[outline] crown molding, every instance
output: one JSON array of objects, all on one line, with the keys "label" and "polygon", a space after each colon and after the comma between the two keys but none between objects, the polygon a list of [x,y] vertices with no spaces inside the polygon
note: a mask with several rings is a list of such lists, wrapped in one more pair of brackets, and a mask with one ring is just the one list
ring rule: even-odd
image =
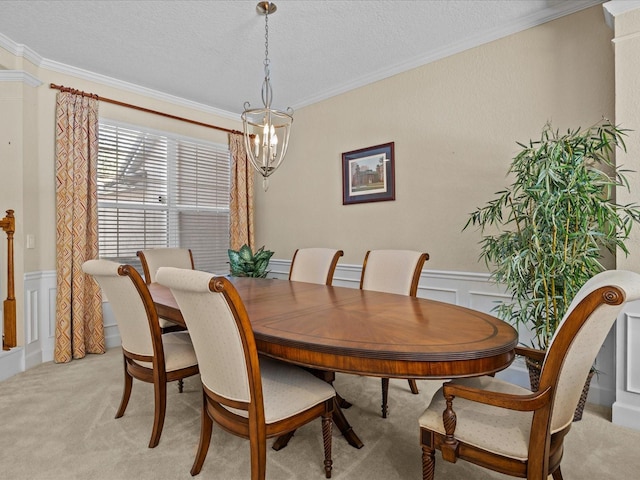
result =
[{"label": "crown molding", "polygon": [[[37,67],[42,68],[96,83],[152,98],[206,113],[233,120],[240,121],[240,115],[235,112],[230,112],[151,89],[68,65],[43,58],[25,45],[14,42],[0,32],[0,46],[15,56],[24,58]],[[38,85],[32,85],[37,86],[43,83],[38,80]]]},{"label": "crown molding", "polygon": [[0,82],[20,82],[32,87],[38,87],[44,83],[36,77],[27,72],[20,70],[0,70]]},{"label": "crown molding", "polygon": [[[425,65],[447,57],[525,30],[603,3],[605,0],[590,0],[578,2],[567,1],[541,12],[530,15],[519,20],[479,35],[472,36],[462,41],[411,59],[379,70],[369,75],[361,77],[351,82],[343,84],[336,88],[322,91],[308,97],[304,100],[291,107],[296,110],[341,94]],[[640,0],[631,0],[635,2]]]},{"label": "crown molding", "polygon": [[615,17],[637,8],[640,8],[640,0],[612,0],[603,4],[604,13],[606,22],[609,27],[613,30],[615,30]]},{"label": "crown molding", "polygon": [[239,114],[219,109],[195,102],[182,98],[113,78],[54,61],[45,59],[40,63],[39,67],[43,68],[97,83],[127,91],[170,103],[226,118],[238,121],[240,120]]},{"label": "crown molding", "polygon": [[1,33],[0,34],[0,46],[12,54],[18,57],[21,57],[27,60],[31,63],[37,66],[43,60],[41,56],[27,46],[23,44],[19,44],[13,41]]}]

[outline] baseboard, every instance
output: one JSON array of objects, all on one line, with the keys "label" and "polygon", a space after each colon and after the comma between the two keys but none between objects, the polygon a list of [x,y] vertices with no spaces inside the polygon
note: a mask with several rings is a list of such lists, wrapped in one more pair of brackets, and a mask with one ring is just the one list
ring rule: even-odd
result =
[{"label": "baseboard", "polygon": [[5,380],[25,370],[24,353],[24,349],[21,347],[14,347],[7,351],[0,350],[0,381]]},{"label": "baseboard", "polygon": [[612,422],[615,424],[638,430],[640,430],[640,407],[636,406],[637,405],[626,404],[620,401],[615,401],[612,406]]}]

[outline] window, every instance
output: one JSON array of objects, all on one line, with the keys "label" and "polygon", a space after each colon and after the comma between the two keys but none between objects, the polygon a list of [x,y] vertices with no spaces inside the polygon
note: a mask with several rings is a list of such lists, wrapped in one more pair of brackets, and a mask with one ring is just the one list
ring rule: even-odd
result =
[{"label": "window", "polygon": [[228,146],[151,130],[101,119],[99,127],[99,148],[97,177],[99,228],[99,255],[103,258],[140,267],[136,252],[141,249],[167,247],[191,248],[196,269],[218,273],[228,273],[230,174],[230,155]]}]

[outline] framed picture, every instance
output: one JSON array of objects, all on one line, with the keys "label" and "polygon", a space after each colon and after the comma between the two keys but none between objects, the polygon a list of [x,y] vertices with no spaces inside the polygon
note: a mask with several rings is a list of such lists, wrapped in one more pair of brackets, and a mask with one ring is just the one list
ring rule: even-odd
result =
[{"label": "framed picture", "polygon": [[343,205],[381,201],[395,200],[394,155],[394,142],[384,144],[343,153],[342,157]]}]

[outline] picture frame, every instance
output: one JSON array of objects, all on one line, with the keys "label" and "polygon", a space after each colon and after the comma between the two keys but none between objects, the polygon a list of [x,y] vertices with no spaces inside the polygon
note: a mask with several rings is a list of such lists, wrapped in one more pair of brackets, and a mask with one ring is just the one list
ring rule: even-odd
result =
[{"label": "picture frame", "polygon": [[394,142],[374,146],[343,153],[342,162],[343,205],[395,200],[395,177],[394,154]]}]

